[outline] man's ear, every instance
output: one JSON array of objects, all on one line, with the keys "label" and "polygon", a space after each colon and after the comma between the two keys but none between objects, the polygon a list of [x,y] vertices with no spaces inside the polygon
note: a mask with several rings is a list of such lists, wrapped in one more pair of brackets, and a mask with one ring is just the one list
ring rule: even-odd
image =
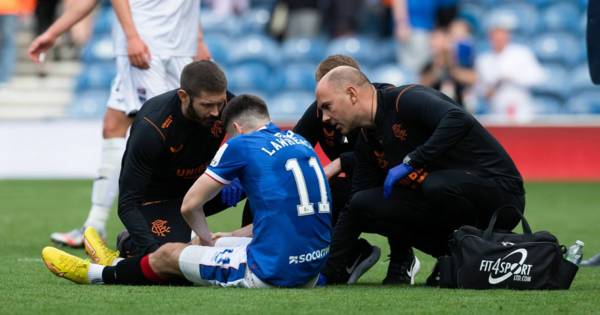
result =
[{"label": "man's ear", "polygon": [[189,100],[190,96],[182,89],[178,89],[177,92],[177,94],[182,104],[187,104]]},{"label": "man's ear", "polygon": [[236,134],[242,134],[243,130],[242,126],[238,123],[234,121],[232,124],[234,130]]},{"label": "man's ear", "polygon": [[353,105],[355,105],[358,101],[358,92],[355,86],[348,86],[346,89],[346,93],[349,97],[352,104]]}]

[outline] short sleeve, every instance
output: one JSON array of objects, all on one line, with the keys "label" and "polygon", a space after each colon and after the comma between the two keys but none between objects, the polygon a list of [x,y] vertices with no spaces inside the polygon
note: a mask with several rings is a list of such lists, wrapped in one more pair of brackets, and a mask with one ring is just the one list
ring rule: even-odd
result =
[{"label": "short sleeve", "polygon": [[217,181],[225,185],[230,183],[230,182],[241,174],[241,170],[245,167],[246,163],[245,156],[243,148],[244,142],[234,138],[222,145],[216,153],[214,157],[206,171],[206,174]]}]

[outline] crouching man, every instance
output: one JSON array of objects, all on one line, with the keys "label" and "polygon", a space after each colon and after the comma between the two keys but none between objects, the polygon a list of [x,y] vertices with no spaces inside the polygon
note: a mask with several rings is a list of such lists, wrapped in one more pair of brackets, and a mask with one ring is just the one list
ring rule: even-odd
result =
[{"label": "crouching man", "polygon": [[[102,253],[109,250],[102,243],[91,251],[93,264],[52,247],[46,247],[42,252],[43,261],[52,273],[77,283],[142,285],[168,283],[184,278],[198,285],[232,286],[253,288],[260,287],[313,287],[317,281],[318,275],[328,256],[331,233],[330,191],[321,165],[311,145],[304,138],[291,132],[282,131],[270,121],[266,105],[261,99],[248,95],[241,95],[231,100],[223,113],[223,120],[229,134],[235,135],[220,148],[207,170],[194,184],[185,196],[181,210],[186,221],[198,236],[201,245],[190,245],[182,243],[167,243],[151,254],[105,260]],[[233,232],[233,237],[222,237],[215,241],[208,227],[203,207],[211,199],[226,185],[235,178],[239,179],[246,192],[254,214],[253,224]]]}]

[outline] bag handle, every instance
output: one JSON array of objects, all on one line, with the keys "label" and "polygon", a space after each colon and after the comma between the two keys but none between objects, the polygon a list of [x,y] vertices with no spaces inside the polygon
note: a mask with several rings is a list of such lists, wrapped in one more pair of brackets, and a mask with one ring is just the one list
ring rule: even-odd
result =
[{"label": "bag handle", "polygon": [[490,220],[490,222],[483,234],[483,239],[490,239],[496,223],[499,214],[501,210],[506,209],[514,209],[521,219],[523,233],[527,235],[532,235],[531,229],[527,221],[521,212],[516,206],[512,205],[506,205],[497,209],[493,214]]}]

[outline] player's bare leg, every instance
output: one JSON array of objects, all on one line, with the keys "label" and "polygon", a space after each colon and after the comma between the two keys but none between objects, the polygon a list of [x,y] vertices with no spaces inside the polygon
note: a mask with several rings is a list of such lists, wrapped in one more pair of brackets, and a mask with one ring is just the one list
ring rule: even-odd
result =
[{"label": "player's bare leg", "polygon": [[92,225],[104,238],[107,222],[113,202],[118,193],[118,179],[120,171],[121,161],[125,148],[127,131],[132,122],[132,118],[128,117],[124,112],[113,109],[109,107],[105,113],[102,134],[103,138],[100,163],[98,171],[98,175],[94,180],[92,191],[92,205],[87,218],[82,227],[68,232],[56,232],[51,234],[51,240],[57,243],[73,247],[83,247],[83,235],[85,228]]}]

